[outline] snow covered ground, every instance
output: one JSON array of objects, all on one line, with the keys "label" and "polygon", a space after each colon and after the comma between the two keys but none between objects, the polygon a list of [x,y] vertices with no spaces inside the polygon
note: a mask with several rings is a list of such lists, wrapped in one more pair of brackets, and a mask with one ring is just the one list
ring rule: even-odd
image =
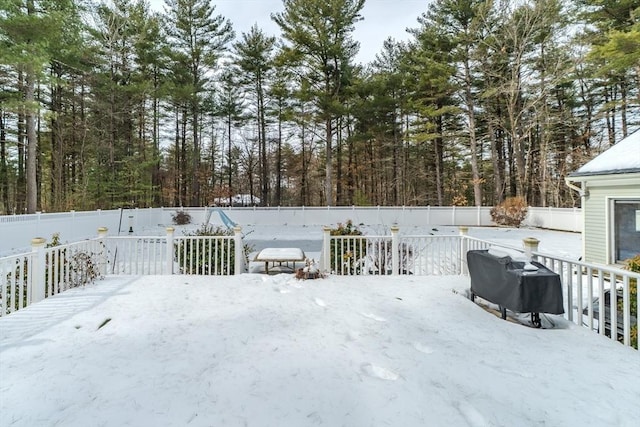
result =
[{"label": "snow covered ground", "polygon": [[[156,276],[141,277],[109,277],[85,288],[71,290],[0,319],[0,426],[385,426],[636,426],[640,415],[637,399],[640,394],[640,353],[556,316],[543,315],[543,330],[503,320],[466,299],[469,277],[366,276],[297,281],[291,274],[275,275],[248,274],[232,277]],[[523,237],[539,238],[541,251],[577,260],[580,253],[581,235],[533,229],[471,228],[468,235],[520,247]],[[309,256],[317,256],[322,238],[322,227],[245,228],[243,232],[256,251],[265,247],[302,247]],[[458,227],[406,228],[400,234],[458,234]],[[367,234],[389,234],[383,227],[363,227]]]},{"label": "snow covered ground", "polygon": [[289,273],[273,276],[249,274],[231,277],[150,276],[146,277],[109,277],[85,288],[70,290],[0,319],[0,426],[418,426],[638,426],[640,386],[639,353],[555,316],[543,316],[547,329],[535,329],[498,318],[465,298],[469,278],[460,276],[438,277],[397,276],[337,277],[297,282]]}]

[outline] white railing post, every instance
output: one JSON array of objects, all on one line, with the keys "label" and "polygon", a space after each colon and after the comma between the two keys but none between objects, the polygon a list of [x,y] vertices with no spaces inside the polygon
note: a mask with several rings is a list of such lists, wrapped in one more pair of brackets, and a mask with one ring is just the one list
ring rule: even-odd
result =
[{"label": "white railing post", "polygon": [[29,267],[30,269],[28,277],[28,289],[27,291],[29,304],[39,302],[45,298],[45,292],[46,282],[45,278],[46,272],[45,249],[46,239],[39,237],[31,239],[31,245],[34,255],[32,258],[32,263]]},{"label": "white railing post", "polygon": [[525,254],[529,261],[535,260],[538,258],[536,257],[534,258],[533,252],[538,252],[539,240],[533,237],[523,238],[523,244],[525,252]]},{"label": "white railing post", "polygon": [[[98,245],[105,249],[106,245],[105,241],[108,231],[108,227],[99,227],[97,231],[98,231]],[[104,254],[99,257],[99,268],[102,275],[106,275],[107,271],[107,251],[106,250],[98,252]]]},{"label": "white railing post", "polygon": [[468,231],[468,227],[464,226],[459,226],[460,244],[460,248],[459,261],[460,267],[458,273],[464,275],[468,275],[468,268],[466,260],[466,254],[468,250],[468,243],[467,239]]},{"label": "white railing post", "polygon": [[321,264],[320,266],[323,272],[330,272],[331,262],[330,258],[331,254],[330,249],[330,241],[331,237],[330,234],[331,228],[327,226],[323,226],[323,242],[321,260]]},{"label": "white railing post", "polygon": [[[398,240],[399,228],[396,224],[390,227],[392,238],[392,270],[391,275],[397,275],[399,271],[399,242]],[[379,273],[382,274],[382,272]]]},{"label": "white railing post", "polygon": [[242,228],[239,226],[235,226],[233,229],[234,233],[235,251],[235,264],[234,269],[235,275],[241,275],[244,271],[244,249],[241,232]]},{"label": "white railing post", "polygon": [[166,227],[166,240],[167,244],[166,259],[166,274],[171,275],[175,272],[173,272],[174,261],[173,263],[174,255],[174,235],[175,227]]},{"label": "white railing post", "polygon": [[108,230],[108,228],[106,227],[99,227],[98,230],[98,238],[105,238],[107,234]]}]

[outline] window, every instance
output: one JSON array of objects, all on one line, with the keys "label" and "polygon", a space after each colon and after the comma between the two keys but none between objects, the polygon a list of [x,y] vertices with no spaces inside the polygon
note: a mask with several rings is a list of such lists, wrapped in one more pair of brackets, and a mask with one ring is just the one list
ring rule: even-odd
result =
[{"label": "window", "polygon": [[640,200],[615,200],[614,205],[614,262],[621,262],[634,256],[640,254]]}]

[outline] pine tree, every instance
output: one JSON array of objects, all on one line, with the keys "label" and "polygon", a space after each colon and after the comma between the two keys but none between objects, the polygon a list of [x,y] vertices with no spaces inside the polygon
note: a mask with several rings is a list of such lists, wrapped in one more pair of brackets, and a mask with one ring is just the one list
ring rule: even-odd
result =
[{"label": "pine tree", "polygon": [[325,151],[325,203],[330,206],[334,203],[333,172],[333,153],[334,119],[339,115],[340,105],[340,93],[345,89],[342,85],[344,75],[350,66],[350,62],[357,52],[359,44],[351,38],[355,23],[362,19],[360,12],[364,5],[364,0],[284,0],[284,12],[272,15],[272,19],[280,26],[284,38],[288,43],[284,50],[289,53],[289,60],[299,66],[310,84],[309,88],[320,120],[324,121]]},{"label": "pine tree", "polygon": [[[199,186],[200,172],[200,153],[201,149],[200,132],[200,109],[204,98],[204,94],[208,89],[211,72],[215,69],[222,54],[232,40],[234,36],[230,21],[219,15],[214,15],[216,9],[209,0],[165,0],[167,13],[167,32],[169,36],[169,40],[173,47],[172,55],[179,66],[185,68],[183,87],[188,98],[186,106],[190,120],[192,156],[192,164],[190,173],[191,179],[189,202],[193,207],[201,204],[201,198]],[[183,178],[188,175],[183,171]],[[182,132],[185,137],[187,132]]]},{"label": "pine tree", "polygon": [[256,107],[255,117],[257,121],[260,171],[261,205],[266,206],[269,200],[269,177],[266,112],[267,106],[266,98],[269,74],[273,67],[273,53],[275,46],[276,37],[266,36],[255,24],[248,33],[243,33],[240,41],[234,44],[234,48],[236,56],[236,63],[239,69],[244,74],[243,83],[248,86]]}]

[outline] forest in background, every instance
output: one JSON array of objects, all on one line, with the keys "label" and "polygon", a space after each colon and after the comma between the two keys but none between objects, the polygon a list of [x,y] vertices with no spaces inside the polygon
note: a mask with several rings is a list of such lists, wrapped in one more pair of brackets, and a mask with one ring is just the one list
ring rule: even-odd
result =
[{"label": "forest in background", "polygon": [[0,214],[160,206],[201,206],[224,202],[241,193],[260,206],[369,205],[494,206],[510,196],[522,196],[530,206],[579,207],[579,196],[565,185],[564,177],[640,126],[640,0],[488,0],[427,0],[408,41],[388,40],[373,62],[364,65],[353,61],[360,44],[352,37],[366,0],[283,0],[284,11],[270,16],[280,27],[281,37],[270,36],[255,25],[249,32],[236,35],[229,20],[216,13],[215,0],[166,0],[162,12],[153,11],[145,0],[114,0],[104,4],[83,0],[0,0]]}]

